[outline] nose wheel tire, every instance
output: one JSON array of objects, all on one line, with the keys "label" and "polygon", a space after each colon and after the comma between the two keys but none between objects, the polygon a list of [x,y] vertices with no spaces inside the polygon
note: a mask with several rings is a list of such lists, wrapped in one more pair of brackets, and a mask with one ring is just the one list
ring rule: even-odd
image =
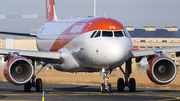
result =
[{"label": "nose wheel tire", "polygon": [[101,87],[101,93],[104,93],[105,91],[105,86],[102,82]]},{"label": "nose wheel tire", "polygon": [[125,84],[123,78],[119,78],[117,84],[118,93],[119,92],[123,92],[125,87]]},{"label": "nose wheel tire", "polygon": [[112,89],[110,82],[108,85],[108,90],[107,88],[108,93],[111,93]]},{"label": "nose wheel tire", "polygon": [[131,92],[135,92],[136,90],[136,83],[134,78],[130,78],[129,83],[129,91]]},{"label": "nose wheel tire", "polygon": [[42,82],[43,81],[39,78],[37,78],[36,81],[36,92],[42,92],[42,87],[43,89],[42,85],[43,87]]},{"label": "nose wheel tire", "polygon": [[28,81],[24,86],[24,91],[26,92],[30,92],[31,90],[31,88],[32,86],[30,81]]}]

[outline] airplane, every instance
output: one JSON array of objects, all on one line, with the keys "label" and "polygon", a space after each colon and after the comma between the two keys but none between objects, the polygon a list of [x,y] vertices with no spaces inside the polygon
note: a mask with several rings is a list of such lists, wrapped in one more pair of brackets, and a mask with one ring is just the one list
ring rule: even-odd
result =
[{"label": "airplane", "polygon": [[[37,34],[31,33],[14,32],[0,31],[1,34],[19,35],[22,36],[36,37],[36,40],[38,51],[17,50],[13,49],[0,49],[0,54],[4,56],[4,60],[6,63],[4,67],[4,75],[8,82],[15,85],[24,85],[24,92],[30,92],[32,87],[35,87],[37,92],[42,92],[43,88],[43,84],[41,78],[36,78],[39,72],[49,63],[53,65],[54,69],[65,72],[99,72],[103,75],[104,83],[101,84],[101,93],[113,91],[111,85],[108,81],[109,79],[108,74],[110,74],[114,68],[119,67],[124,75],[124,79],[120,77],[117,81],[117,92],[123,92],[126,85],[131,93],[136,91],[136,82],[134,78],[130,78],[130,74],[132,73],[131,59],[135,58],[138,63],[142,58],[146,56],[149,62],[147,68],[147,75],[151,81],[157,84],[167,84],[171,82],[175,77],[177,72],[177,67],[173,60],[172,60],[161,53],[176,52],[177,57],[178,55],[179,57],[180,47],[172,47],[162,48],[143,50],[133,50],[131,37],[125,27],[118,21],[114,19],[105,17],[83,18],[80,19],[58,20],[56,15],[55,4],[54,0],[46,0],[46,23],[41,26]],[[35,74],[35,62],[42,63],[42,67]],[[126,63],[125,70],[121,68],[121,65]]]}]

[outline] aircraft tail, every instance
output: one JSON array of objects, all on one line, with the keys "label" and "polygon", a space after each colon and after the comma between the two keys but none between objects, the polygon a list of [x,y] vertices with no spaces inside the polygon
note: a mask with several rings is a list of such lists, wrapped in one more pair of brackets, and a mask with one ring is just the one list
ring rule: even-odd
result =
[{"label": "aircraft tail", "polygon": [[54,0],[46,0],[46,22],[57,21],[58,21],[57,14],[56,16],[55,4]]}]

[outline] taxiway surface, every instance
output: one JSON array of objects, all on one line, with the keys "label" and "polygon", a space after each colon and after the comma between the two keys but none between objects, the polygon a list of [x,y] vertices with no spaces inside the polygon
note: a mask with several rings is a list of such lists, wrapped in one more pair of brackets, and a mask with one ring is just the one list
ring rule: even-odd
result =
[{"label": "taxiway surface", "polygon": [[[127,89],[126,87],[124,92],[117,92],[116,87],[113,87],[112,89],[112,93],[103,93],[103,95],[100,91],[100,86],[82,85],[59,84],[58,84],[44,84],[43,86],[45,94],[45,101],[120,101],[118,100],[129,101],[133,100],[136,101],[143,101],[162,100],[180,100],[180,90],[157,89],[145,88],[137,88],[136,92],[129,92],[128,87]],[[17,101],[25,100],[38,101],[42,100],[42,93],[37,93],[33,87],[32,92],[28,92],[28,93],[23,91],[23,86],[16,86],[9,84],[11,83],[4,82],[0,82],[0,101],[11,100],[19,100]]]}]

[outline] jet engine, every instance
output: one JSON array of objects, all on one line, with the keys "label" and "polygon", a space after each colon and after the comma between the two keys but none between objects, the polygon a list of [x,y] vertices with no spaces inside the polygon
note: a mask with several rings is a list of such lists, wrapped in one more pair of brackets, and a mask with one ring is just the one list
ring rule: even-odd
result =
[{"label": "jet engine", "polygon": [[176,76],[177,68],[175,64],[170,58],[163,56],[158,56],[160,57],[156,57],[149,62],[147,69],[147,74],[151,81],[157,84],[167,84],[171,82],[175,77]]},{"label": "jet engine", "polygon": [[32,77],[34,73],[34,69],[31,63],[27,58],[23,57],[17,57],[13,58],[7,61],[4,67],[4,75],[8,82],[9,82],[15,85],[22,85],[26,83],[30,80],[31,80]]}]

